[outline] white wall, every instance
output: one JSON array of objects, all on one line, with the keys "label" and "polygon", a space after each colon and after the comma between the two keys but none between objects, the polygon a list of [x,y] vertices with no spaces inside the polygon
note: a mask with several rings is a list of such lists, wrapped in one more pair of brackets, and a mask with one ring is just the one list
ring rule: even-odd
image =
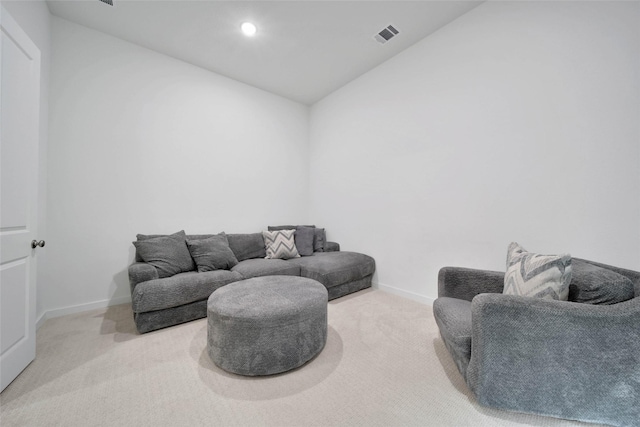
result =
[{"label": "white wall", "polygon": [[52,17],[53,52],[51,86],[48,212],[49,286],[39,291],[47,308],[58,314],[88,307],[129,301],[129,287],[126,269],[133,259],[132,241],[137,233],[170,233],[184,228],[188,233],[258,232],[271,223],[306,221],[308,180],[308,107],[285,99],[59,18]]},{"label": "white wall", "polygon": [[[50,16],[48,8],[44,1],[2,1],[2,5],[23,29],[38,48],[41,54],[40,91],[39,144],[38,148],[39,156],[37,165],[38,181],[38,221],[37,228],[38,240],[47,239],[46,220],[47,181],[46,177],[47,171],[48,123],[51,44],[50,27]],[[47,250],[39,249],[35,257],[37,275],[36,310],[36,318],[40,317],[45,311],[40,291],[48,286],[48,279],[46,274]]]},{"label": "white wall", "polygon": [[369,253],[377,260],[377,280],[384,288],[427,301],[437,296],[437,273],[441,266],[451,265],[504,270],[507,245],[516,240],[530,251],[548,253],[563,252],[628,268],[640,269],[640,2],[490,2],[484,4],[314,105],[311,111],[310,152],[311,163],[310,208],[314,221],[328,228],[345,249]]}]

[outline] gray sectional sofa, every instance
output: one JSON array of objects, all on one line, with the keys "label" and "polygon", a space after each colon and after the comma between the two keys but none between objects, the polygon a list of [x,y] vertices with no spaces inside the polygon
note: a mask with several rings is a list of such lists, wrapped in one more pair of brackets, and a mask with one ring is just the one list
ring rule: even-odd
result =
[{"label": "gray sectional sofa", "polygon": [[[265,259],[266,253],[264,240],[261,233],[250,234],[225,234],[229,246],[238,263],[227,269],[216,269],[212,271],[197,272],[194,263],[192,271],[185,271],[173,274],[144,261],[137,246],[135,261],[128,269],[135,325],[140,333],[144,333],[197,319],[207,317],[207,300],[215,290],[230,283],[254,277],[281,275],[299,276],[313,279],[326,286],[330,300],[370,287],[375,269],[375,260],[369,256],[360,253],[340,251],[340,246],[333,242],[316,242],[312,255],[289,259]],[[151,239],[160,244],[170,236],[153,235],[149,236],[138,235],[138,241]],[[218,235],[186,235],[182,234],[187,241],[208,239]]]}]

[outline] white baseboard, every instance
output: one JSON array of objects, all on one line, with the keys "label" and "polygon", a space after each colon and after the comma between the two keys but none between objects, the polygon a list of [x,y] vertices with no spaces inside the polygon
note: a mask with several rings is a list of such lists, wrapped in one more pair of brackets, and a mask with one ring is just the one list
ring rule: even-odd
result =
[{"label": "white baseboard", "polygon": [[46,320],[57,317],[101,308],[105,308],[113,305],[117,305],[130,302],[131,300],[130,296],[124,296],[122,297],[115,298],[108,300],[104,300],[83,304],[48,310],[41,314],[36,323],[36,329],[39,329]]},{"label": "white baseboard", "polygon": [[383,284],[375,281],[372,285],[373,287],[389,293],[404,297],[427,305],[432,305],[435,299],[430,297],[400,289],[392,286]]},{"label": "white baseboard", "polygon": [[[39,329],[46,320],[62,316],[106,307],[131,302],[129,295],[108,300],[105,300],[48,310],[41,314],[36,323],[36,329]],[[371,287],[400,296],[428,305],[433,305],[434,299],[429,297],[404,290],[377,282],[374,282]]]}]

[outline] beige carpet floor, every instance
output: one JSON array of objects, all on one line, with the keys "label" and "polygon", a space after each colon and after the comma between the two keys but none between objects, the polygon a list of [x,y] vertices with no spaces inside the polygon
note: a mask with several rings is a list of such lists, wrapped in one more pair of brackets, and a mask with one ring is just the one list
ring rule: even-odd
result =
[{"label": "beige carpet floor", "polygon": [[587,424],[482,408],[474,401],[440,339],[430,307],[378,290],[367,290],[330,302],[328,343],[322,353],[301,368],[272,377],[248,378],[225,373],[211,362],[206,352],[206,318],[140,336],[135,330],[130,305],[126,304],[47,320],[37,333],[37,357],[31,364],[0,396],[0,426],[231,426],[583,426]]}]

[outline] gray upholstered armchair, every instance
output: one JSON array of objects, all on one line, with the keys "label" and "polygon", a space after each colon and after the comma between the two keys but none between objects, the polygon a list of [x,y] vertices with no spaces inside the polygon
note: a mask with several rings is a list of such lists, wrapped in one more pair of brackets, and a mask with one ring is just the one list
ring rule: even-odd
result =
[{"label": "gray upholstered armchair", "polygon": [[439,297],[434,304],[434,313],[443,341],[470,389],[482,405],[502,409],[619,426],[640,426],[640,272],[628,270],[584,260],[574,261],[574,272],[597,267],[618,273],[632,281],[634,297],[625,301],[607,305],[553,300],[510,295],[503,295],[504,273],[453,267],[441,268],[439,275]]}]

